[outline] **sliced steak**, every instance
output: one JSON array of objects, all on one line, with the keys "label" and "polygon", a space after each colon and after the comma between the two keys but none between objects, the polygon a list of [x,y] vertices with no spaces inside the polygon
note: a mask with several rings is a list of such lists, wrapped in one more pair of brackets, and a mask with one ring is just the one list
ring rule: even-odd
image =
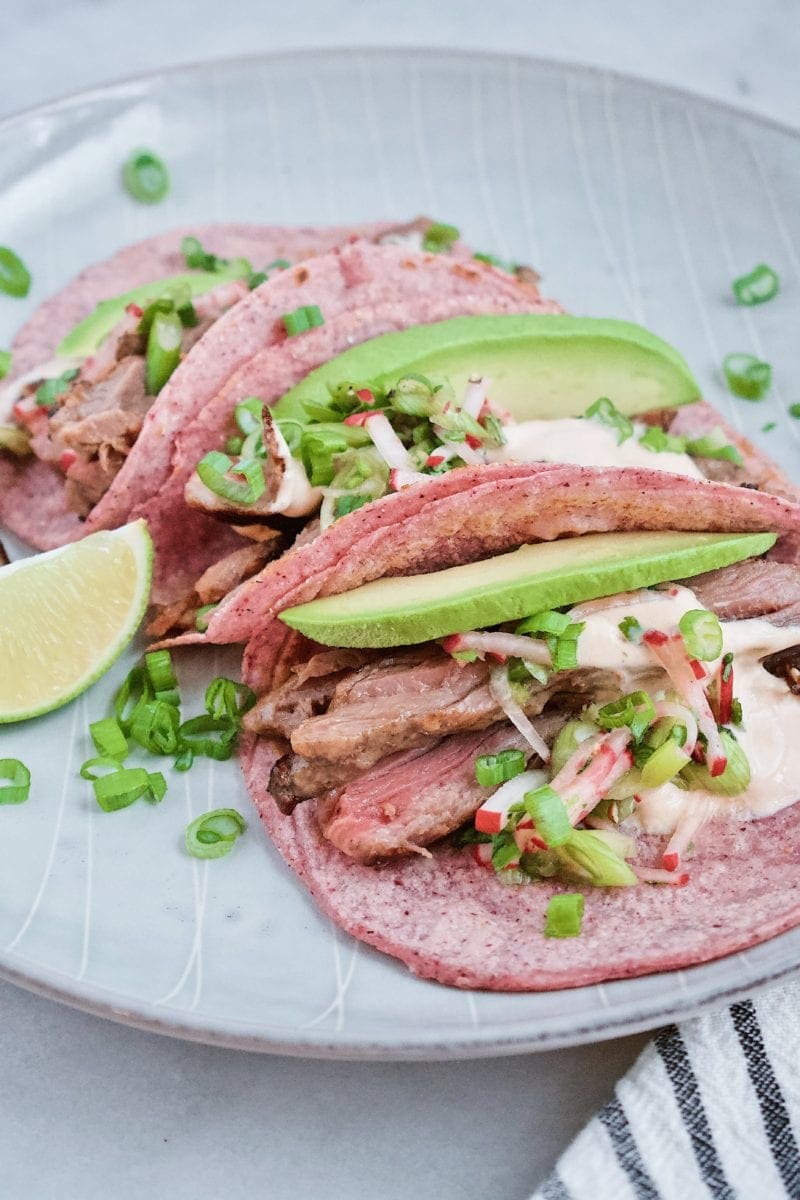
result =
[{"label": "sliced steak", "polygon": [[287,678],[277,687],[259,699],[258,704],[244,716],[244,727],[250,733],[278,735],[288,740],[293,730],[313,715],[325,712],[333,697],[336,687],[345,677],[346,672],[362,666],[371,653],[355,650],[333,650],[320,653],[305,661],[293,666]]},{"label": "sliced steak", "polygon": [[792,564],[762,559],[752,559],[684,580],[684,584],[696,594],[704,607],[713,610],[722,620],[741,619],[773,615],[800,603],[800,568]]}]

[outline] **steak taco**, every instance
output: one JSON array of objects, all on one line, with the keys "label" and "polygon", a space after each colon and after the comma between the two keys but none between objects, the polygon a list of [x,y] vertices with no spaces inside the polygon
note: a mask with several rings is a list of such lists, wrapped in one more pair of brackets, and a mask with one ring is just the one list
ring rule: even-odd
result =
[{"label": "steak taco", "polygon": [[350,933],[400,959],[418,974],[457,986],[519,991],[563,987],[698,963],[761,941],[800,922],[800,848],[795,811],[800,723],[800,577],[792,542],[800,527],[800,505],[759,491],[636,469],[490,465],[451,473],[367,505],[265,569],[249,596],[260,629],[247,646],[244,676],[260,697],[244,721],[249,733],[243,763],[249,789],[275,845],[327,914]]}]

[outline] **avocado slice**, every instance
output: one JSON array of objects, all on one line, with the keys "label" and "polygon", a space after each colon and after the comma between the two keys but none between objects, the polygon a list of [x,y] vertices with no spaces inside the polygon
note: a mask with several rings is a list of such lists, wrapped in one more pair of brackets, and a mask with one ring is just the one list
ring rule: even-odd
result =
[{"label": "avocado slice", "polygon": [[142,306],[159,297],[172,287],[188,288],[192,297],[205,293],[226,282],[245,277],[249,272],[249,266],[242,258],[232,261],[217,272],[205,272],[193,271],[154,281],[100,302],[91,313],[65,336],[56,351],[57,356],[88,357],[97,351],[102,342],[123,317],[126,307],[132,303]]},{"label": "avocado slice", "polygon": [[620,320],[559,315],[526,314],[459,317],[380,336],[352,347],[315,370],[277,402],[276,417],[305,420],[305,403],[325,404],[330,400],[329,386],[342,383],[390,385],[409,373],[425,374],[435,381],[448,378],[460,397],[470,376],[477,374],[492,378],[492,398],[519,420],[579,416],[599,397],[609,397],[621,413],[632,415],[654,409],[683,405],[700,399],[700,390],[683,358],[671,346],[642,327]]},{"label": "avocado slice", "polygon": [[315,641],[332,646],[380,648],[421,643],[447,635],[500,624],[546,610],[703,573],[764,553],[776,542],[775,533],[742,534],[658,531],[598,533],[533,544],[489,559],[424,575],[382,578],[340,595],[330,596],[285,610],[279,619]]}]

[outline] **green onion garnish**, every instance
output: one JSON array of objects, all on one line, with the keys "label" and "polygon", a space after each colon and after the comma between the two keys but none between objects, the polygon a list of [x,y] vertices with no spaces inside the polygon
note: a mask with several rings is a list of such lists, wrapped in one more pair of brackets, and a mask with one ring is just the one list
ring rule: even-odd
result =
[{"label": "green onion garnish", "polygon": [[424,234],[422,241],[422,248],[426,251],[434,253],[448,252],[460,236],[460,231],[453,225],[438,222],[430,225]]},{"label": "green onion garnish", "polygon": [[800,403],[795,403],[788,407],[789,414],[796,419],[800,419]]},{"label": "green onion garnish", "polygon": [[492,254],[480,252],[477,252],[472,255],[475,260],[480,261],[493,266],[510,274],[514,274],[517,269],[517,264],[500,258]]},{"label": "green onion garnish", "polygon": [[274,269],[281,270],[288,269],[292,264],[287,260],[279,258],[267,264],[264,269],[268,272]]},{"label": "green onion garnish", "polygon": [[736,396],[755,401],[763,399],[771,385],[772,368],[768,362],[758,360],[755,356],[741,353],[731,353],[726,356],[723,362],[723,371],[729,390]]},{"label": "green onion garnish", "polygon": [[679,626],[687,652],[691,658],[703,661],[712,661],[721,655],[723,644],[723,634],[721,625],[715,614],[706,610],[691,610],[680,617]]},{"label": "green onion garnish", "polygon": [[584,896],[580,893],[566,893],[554,896],[549,901],[546,912],[544,933],[546,937],[557,938],[575,937],[580,935],[584,910]]},{"label": "green onion garnish", "polygon": [[334,502],[333,513],[335,520],[348,515],[371,501],[374,497],[364,494],[347,494],[336,498]]},{"label": "green onion garnish", "polygon": [[686,450],[690,455],[728,461],[738,466],[743,466],[743,458],[737,447],[725,442],[721,429],[717,428],[709,433],[693,439],[686,439]]},{"label": "green onion garnish", "polygon": [[562,845],[571,837],[573,830],[569,820],[566,807],[560,795],[547,785],[525,794],[524,799],[524,807],[536,826],[536,831],[550,847]]},{"label": "green onion garnish", "polygon": [[59,396],[68,391],[72,382],[77,376],[79,372],[78,368],[74,368],[64,371],[59,377],[44,380],[36,389],[35,401],[38,406],[52,408],[56,403]]},{"label": "green onion garnish", "polygon": [[625,726],[629,727],[633,737],[637,742],[655,719],[655,709],[651,698],[645,691],[636,691],[601,707],[597,714],[597,723],[603,728],[608,730]]},{"label": "green onion garnish", "polygon": [[233,456],[238,456],[241,452],[244,440],[241,436],[233,436],[226,440],[224,449],[226,454]]},{"label": "green onion garnish", "polygon": [[741,702],[738,698],[734,697],[731,702],[731,723],[738,727],[742,727],[743,723],[743,711]]},{"label": "green onion garnish", "polygon": [[685,742],[686,734],[685,727],[675,726],[665,741],[653,751],[641,768],[641,786],[648,789],[658,787],[670,780],[690,761],[690,755],[686,754],[679,740],[681,733]]},{"label": "green onion garnish", "polygon": [[[218,451],[210,451],[198,464],[196,470],[201,480],[212,492],[228,502],[240,505],[253,505],[265,491],[266,484],[262,462],[255,459],[244,459],[234,464],[228,456]],[[243,483],[229,478],[229,473],[241,476]]]},{"label": "green onion garnish", "polygon": [[748,306],[759,304],[771,300],[779,292],[779,278],[776,272],[766,264],[760,263],[751,272],[734,280],[732,285],[732,289],[737,303]]},{"label": "green onion garnish", "polygon": [[128,742],[118,722],[112,718],[106,718],[90,723],[89,731],[98,755],[106,759],[121,761],[125,759],[129,752]]},{"label": "green onion garnish", "polygon": [[175,675],[169,650],[159,650],[145,654],[144,665],[153,690],[156,693],[178,689],[178,682]]},{"label": "green onion garnish", "polygon": [[12,355],[11,351],[5,350],[0,350],[0,379],[4,378],[7,375],[11,368],[12,362]]},{"label": "green onion garnish", "polygon": [[196,611],[195,616],[195,627],[198,632],[206,632],[208,628],[210,615],[217,607],[216,602],[199,607]]},{"label": "green onion garnish", "polygon": [[563,636],[570,626],[570,619],[568,615],[551,610],[547,610],[524,619],[515,629],[515,634],[519,635],[543,633],[553,635],[557,637]]},{"label": "green onion garnish", "polygon": [[124,187],[132,198],[143,204],[154,204],[163,200],[168,193],[170,185],[169,173],[162,159],[148,149],[141,149],[132,153],[122,167],[122,179]]},{"label": "green onion garnish", "polygon": [[20,760],[12,758],[0,759],[0,779],[9,781],[0,786],[0,804],[14,805],[24,803],[29,797],[31,779],[29,769]]},{"label": "green onion garnish", "polygon": [[[112,812],[128,807],[141,797],[145,797],[152,802],[160,802],[166,790],[166,781],[160,772],[150,773],[144,768],[122,768],[116,759],[96,758],[83,763],[80,773],[82,777],[92,781],[97,803],[103,811]],[[103,775],[93,773],[96,768],[108,768],[110,773]]]},{"label": "green onion garnish", "polygon": [[163,700],[154,700],[138,704],[134,712],[131,724],[130,735],[132,739],[153,755],[163,755],[175,753],[179,748],[179,735],[180,715],[176,706]]},{"label": "green onion garnish", "polygon": [[216,719],[226,718],[232,721],[240,721],[242,716],[256,704],[256,695],[246,684],[224,677],[217,677],[208,685],[205,695],[205,705],[208,715]]},{"label": "green onion garnish", "polygon": [[655,453],[672,452],[682,453],[686,451],[687,443],[685,438],[670,435],[657,426],[650,426],[641,436],[638,440],[640,445]]},{"label": "green onion garnish", "polygon": [[638,620],[632,616],[626,616],[619,624],[618,628],[625,638],[631,642],[637,644],[641,641],[644,631],[642,626]]},{"label": "green onion garnish", "polygon": [[766,423],[762,427],[762,432],[766,433],[771,431],[776,428],[776,422],[771,421]]},{"label": "green onion garnish", "polygon": [[616,408],[612,401],[606,397],[600,397],[585,410],[584,418],[593,419],[617,432],[617,444],[621,444],[633,435],[634,429],[632,422]]},{"label": "green onion garnish", "polygon": [[525,768],[525,755],[521,750],[513,749],[506,749],[497,754],[481,755],[475,760],[475,774],[478,784],[483,787],[498,786],[524,772]]},{"label": "green onion garnish", "polygon": [[0,293],[17,298],[23,298],[27,296],[30,288],[31,276],[27,268],[17,254],[8,247],[0,246]]},{"label": "green onion garnish", "polygon": [[146,352],[146,390],[148,395],[157,395],[166,383],[180,362],[183,325],[176,312],[170,313],[158,313],[154,316],[148,336]]},{"label": "green onion garnish", "polygon": [[216,272],[228,264],[228,260],[219,257],[205,250],[200,241],[195,236],[187,236],[182,239],[181,250],[187,267],[209,272]]},{"label": "green onion garnish", "polygon": [[186,830],[186,847],[189,854],[196,858],[205,859],[218,858],[228,854],[232,849],[235,842],[245,831],[247,827],[244,819],[238,811],[231,809],[218,809],[204,814],[193,821]]},{"label": "green onion garnish", "polygon": [[[226,717],[218,718],[205,714],[187,720],[180,726],[179,733],[180,754],[190,749],[194,756],[200,755],[219,761],[226,761],[232,756],[239,730],[238,724]],[[207,736],[218,733],[218,737]]]},{"label": "green onion garnish", "polygon": [[288,336],[293,336],[324,324],[324,317],[318,305],[306,305],[283,315],[282,320]]},{"label": "green onion garnish", "polygon": [[235,406],[234,417],[238,428],[243,435],[247,436],[255,432],[263,432],[263,416],[264,402],[258,397],[249,397]]},{"label": "green onion garnish", "polygon": [[267,271],[252,272],[247,279],[247,283],[249,290],[254,290],[263,283],[267,281],[268,277]]}]

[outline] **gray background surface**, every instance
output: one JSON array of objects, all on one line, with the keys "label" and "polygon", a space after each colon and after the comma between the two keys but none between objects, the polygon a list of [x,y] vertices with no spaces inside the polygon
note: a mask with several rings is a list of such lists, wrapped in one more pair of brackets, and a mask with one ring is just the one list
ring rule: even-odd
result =
[{"label": "gray background surface", "polygon": [[[448,1064],[348,1064],[261,1057],[170,1041],[101,1021],[0,983],[0,1050],[3,1118],[0,1122],[0,1192],[5,1200],[122,1200],[147,1194],[203,1200],[260,1196],[283,1200],[300,1195],[424,1200],[497,1196],[514,1200],[527,1196],[646,1042],[640,1037],[543,1055]],[[611,67],[727,100],[791,123],[800,123],[800,6],[795,0],[673,1],[667,5],[645,0],[495,0],[491,5],[425,0],[306,0],[294,6],[253,0],[164,5],[153,0],[86,0],[59,4],[33,0],[3,0],[3,69],[0,75],[0,115],[73,90],[164,65],[223,55],[319,45],[437,45],[521,52]]]}]

